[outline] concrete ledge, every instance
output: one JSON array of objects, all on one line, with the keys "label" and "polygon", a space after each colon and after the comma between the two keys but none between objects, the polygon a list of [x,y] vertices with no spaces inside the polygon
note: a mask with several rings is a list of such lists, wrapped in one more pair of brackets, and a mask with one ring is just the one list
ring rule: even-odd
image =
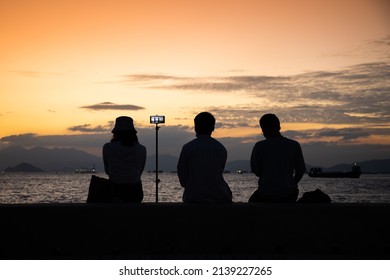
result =
[{"label": "concrete ledge", "polygon": [[239,203],[217,205],[170,203],[144,203],[138,204],[50,204],[0,205],[1,233],[0,259],[6,259],[390,259],[390,204],[261,204]]}]

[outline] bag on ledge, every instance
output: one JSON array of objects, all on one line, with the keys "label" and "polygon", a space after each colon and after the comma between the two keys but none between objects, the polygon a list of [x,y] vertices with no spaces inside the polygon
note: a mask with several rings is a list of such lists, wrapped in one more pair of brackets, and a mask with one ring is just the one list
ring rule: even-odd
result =
[{"label": "bag on ledge", "polygon": [[88,195],[86,203],[107,203],[112,202],[112,193],[109,181],[108,179],[96,176],[97,175],[92,175],[89,187]]},{"label": "bag on ledge", "polygon": [[314,190],[316,191],[311,191],[305,192],[302,196],[297,202],[302,203],[331,203],[331,200],[329,196],[321,190],[319,189]]}]

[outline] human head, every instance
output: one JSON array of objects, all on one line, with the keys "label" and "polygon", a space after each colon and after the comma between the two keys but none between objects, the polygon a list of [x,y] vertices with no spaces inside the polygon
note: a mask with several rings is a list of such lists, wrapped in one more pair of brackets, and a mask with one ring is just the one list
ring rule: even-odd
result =
[{"label": "human head", "polygon": [[121,116],[121,117],[116,118],[115,126],[112,131],[113,135],[111,142],[115,142],[117,141],[121,142],[122,145],[127,146],[131,146],[136,143],[138,142],[137,132],[134,127],[133,119],[130,117],[125,116]]},{"label": "human head", "polygon": [[213,115],[211,113],[207,112],[201,112],[195,117],[194,121],[195,127],[195,131],[197,135],[211,135],[215,128],[215,119]]},{"label": "human head", "polygon": [[122,132],[133,132],[137,133],[136,129],[135,131],[134,123],[132,118],[127,116],[121,116],[117,118],[116,117],[115,126],[111,132],[113,133]]},{"label": "human head", "polygon": [[260,119],[259,123],[265,137],[270,136],[276,136],[280,134],[280,128],[281,130],[280,123],[280,122],[278,118],[275,114],[268,113],[268,114],[263,115]]}]

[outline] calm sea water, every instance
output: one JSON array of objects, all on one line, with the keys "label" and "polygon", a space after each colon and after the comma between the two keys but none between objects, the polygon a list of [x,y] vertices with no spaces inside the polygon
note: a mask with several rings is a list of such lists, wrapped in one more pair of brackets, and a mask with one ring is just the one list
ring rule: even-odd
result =
[{"label": "calm sea water", "polygon": [[[4,173],[0,175],[0,203],[82,203],[86,201],[91,174],[56,173]],[[390,175],[367,175],[363,174],[359,179],[339,178],[311,178],[305,175],[300,184],[300,195],[306,191],[311,191],[319,188],[330,196],[333,202],[348,203],[356,202],[367,203],[390,203]],[[257,179],[255,175],[250,173],[244,174],[229,173],[223,175],[233,191],[233,198],[235,202],[246,202],[257,187]],[[177,174],[163,173],[158,175],[161,182],[159,185],[159,201],[164,202],[181,202],[183,190],[180,186],[178,181]],[[144,191],[144,202],[155,202],[155,174],[151,173],[145,173],[142,178]],[[106,177],[106,174],[96,174],[102,177]]]}]

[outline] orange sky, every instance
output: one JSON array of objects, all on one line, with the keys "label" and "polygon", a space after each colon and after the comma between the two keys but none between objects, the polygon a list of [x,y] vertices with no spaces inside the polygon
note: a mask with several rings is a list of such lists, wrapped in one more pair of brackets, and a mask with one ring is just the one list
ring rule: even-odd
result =
[{"label": "orange sky", "polygon": [[[318,81],[300,75],[322,71],[343,73],[357,65],[372,63],[390,63],[389,45],[390,27],[389,6],[385,0],[340,0],[318,1],[313,0],[275,1],[258,0],[140,1],[123,0],[66,1],[44,0],[29,1],[17,0],[0,2],[0,137],[29,133],[41,135],[76,134],[68,128],[83,125],[107,127],[120,114],[132,115],[138,126],[148,127],[149,116],[158,113],[167,115],[167,125],[191,125],[194,113],[215,108],[216,114],[225,124],[229,120],[222,112],[234,108],[243,108],[247,111],[278,111],[292,107],[317,105],[326,106],[342,106],[342,101],[303,97],[285,102],[279,97],[286,93],[278,81],[278,91],[246,82],[240,87],[229,84],[227,91],[222,85],[232,77],[273,77],[289,78],[290,92],[293,83],[298,83],[291,94],[301,94],[314,84],[318,93],[320,85]],[[360,126],[361,122],[331,123],[306,116],[295,120],[284,118],[285,128],[303,130]],[[225,127],[216,132],[218,136],[248,136],[259,131],[255,127],[259,116],[256,112],[251,119],[243,115],[240,120],[235,116],[236,123],[252,122],[244,127]],[[365,127],[389,127],[388,118],[371,124],[368,111],[348,113],[366,117]],[[345,85],[339,82],[329,90],[350,95]],[[95,110],[94,104],[113,103],[109,110]],[[388,143],[390,136],[383,132],[375,141]],[[378,81],[369,89],[388,86],[386,82]],[[119,110],[117,105],[129,106],[127,111]],[[350,86],[362,90],[357,83]]]}]

